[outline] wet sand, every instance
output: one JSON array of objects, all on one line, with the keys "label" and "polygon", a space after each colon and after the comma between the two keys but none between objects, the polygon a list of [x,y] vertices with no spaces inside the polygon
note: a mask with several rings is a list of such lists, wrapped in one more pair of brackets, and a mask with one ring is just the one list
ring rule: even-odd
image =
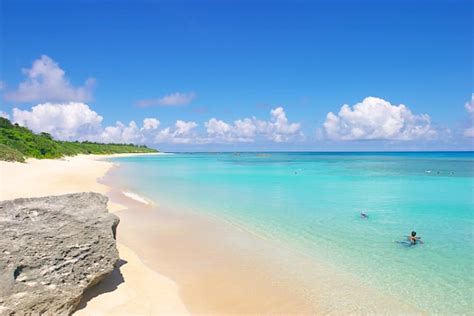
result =
[{"label": "wet sand", "polygon": [[[148,268],[131,249],[118,243],[120,260],[114,272],[98,285],[88,290],[75,315],[178,315],[189,314],[178,293],[178,287],[173,281]],[[108,157],[127,156],[131,154],[119,154],[110,156],[98,155],[81,155],[59,159],[28,159],[26,163],[20,163],[0,161],[0,200],[13,199],[23,197],[35,197],[89,191],[107,194],[111,188],[97,181],[113,168],[115,164],[102,160]],[[116,211],[127,207],[109,200],[108,207],[110,211]]]},{"label": "wet sand", "polygon": [[116,212],[121,219],[118,237],[118,241],[134,250],[147,266],[171,279],[178,285],[180,296],[189,311],[194,314],[303,314],[326,313],[331,314],[378,313],[417,313],[417,310],[367,287],[350,275],[330,268],[305,255],[254,235],[224,221],[185,210],[177,210],[176,206],[156,205],[145,205],[129,199],[118,190],[112,190],[109,194],[112,200],[128,206],[127,210]]}]

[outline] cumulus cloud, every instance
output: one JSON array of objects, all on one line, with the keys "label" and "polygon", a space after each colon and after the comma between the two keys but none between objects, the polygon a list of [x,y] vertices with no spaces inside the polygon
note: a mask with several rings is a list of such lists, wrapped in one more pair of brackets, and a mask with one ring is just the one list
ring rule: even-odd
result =
[{"label": "cumulus cloud", "polygon": [[101,125],[103,118],[94,111],[90,109],[87,104],[74,102],[64,104],[54,103],[44,103],[32,107],[30,111],[14,108],[12,118],[13,121],[23,126],[26,126],[35,132],[47,132],[61,140],[86,139],[91,135],[95,134],[101,130]]},{"label": "cumulus cloud", "polygon": [[278,142],[287,141],[300,130],[300,123],[289,123],[283,108],[278,106],[278,108],[271,110],[271,117],[272,117],[271,121],[266,123],[267,127],[266,128],[269,132],[270,138]]},{"label": "cumulus cloud", "polygon": [[[146,144],[161,143],[192,144],[222,143],[243,142],[252,142],[256,140],[268,140],[279,142],[293,140],[302,135],[300,131],[300,124],[289,122],[282,107],[276,108],[270,111],[270,119],[266,121],[256,119],[255,117],[239,119],[230,124],[212,117],[205,125],[206,130],[204,134],[197,131],[198,123],[191,121],[177,120],[172,126],[161,128],[161,122],[156,118],[150,117],[144,118],[142,124],[132,121],[125,123],[118,121],[114,125],[104,126],[102,117],[90,108],[87,104],[79,102],[69,102],[67,103],[44,103],[34,106],[29,110],[13,109],[12,121],[29,128],[36,132],[48,132],[54,137],[61,140],[85,140],[112,143],[129,143]],[[7,113],[0,114],[8,117]]]},{"label": "cumulus cloud", "polygon": [[470,117],[470,124],[471,126],[465,129],[463,134],[464,134],[465,137],[474,137],[474,94],[471,94],[471,100],[465,103],[465,108],[468,113],[469,113]]},{"label": "cumulus cloud", "polygon": [[215,119],[216,118],[212,118],[207,122],[205,124],[206,128],[209,135],[223,136],[230,132],[231,130],[231,125],[228,124],[221,120]]},{"label": "cumulus cloud", "polygon": [[190,121],[188,122],[180,120],[177,120],[175,124],[174,128],[168,127],[158,132],[155,138],[155,143],[179,143],[183,144],[194,143],[200,143],[200,138],[195,134],[193,130],[198,126],[196,122]]},{"label": "cumulus cloud", "polygon": [[12,121],[21,125],[29,128],[37,133],[42,132],[48,132],[56,138],[62,140],[85,140],[112,143],[141,143],[152,142],[153,138],[158,131],[160,121],[155,118],[145,118],[141,127],[134,121],[125,124],[119,121],[113,125],[104,127],[102,123],[103,118],[94,111],[85,103],[79,103],[72,102],[64,104],[56,103],[45,103],[34,106],[29,110],[21,110],[17,108],[13,109]]},{"label": "cumulus cloud", "polygon": [[136,104],[138,107],[161,106],[180,106],[185,105],[190,103],[197,97],[196,93],[192,92],[186,93],[177,92],[165,96],[161,98],[153,99],[146,99],[137,101]]},{"label": "cumulus cloud", "polygon": [[255,120],[253,120],[249,118],[245,118],[243,119],[239,119],[235,121],[234,120],[235,131],[236,135],[241,139],[250,139],[254,137],[256,135],[257,131],[257,127],[255,123]]},{"label": "cumulus cloud", "polygon": [[0,110],[0,117],[7,118],[5,119],[10,119],[10,115],[9,114],[5,112]]},{"label": "cumulus cloud", "polygon": [[295,139],[296,136],[301,135],[300,128],[300,123],[289,123],[283,108],[282,107],[278,107],[270,111],[270,121],[265,121],[259,120],[254,117],[250,118],[239,119],[230,124],[216,118],[212,118],[205,123],[209,142],[252,142],[259,138],[263,138],[278,142],[283,142]]},{"label": "cumulus cloud", "polygon": [[431,125],[429,114],[413,114],[409,108],[403,104],[397,105],[393,105],[389,102],[380,98],[372,97],[367,97],[361,102],[356,104],[352,107],[346,104],[342,106],[338,114],[329,112],[323,125],[325,136],[330,139],[335,140],[403,140],[430,139],[436,137],[436,132]]},{"label": "cumulus cloud", "polygon": [[74,101],[78,102],[87,101],[92,98],[92,89],[96,80],[92,78],[87,79],[83,86],[73,87],[65,75],[65,71],[61,69],[55,61],[46,55],[42,55],[40,58],[34,61],[30,69],[23,69],[23,72],[27,77],[25,81],[21,82],[16,91],[7,92],[4,96],[6,100],[17,102],[67,102]]},{"label": "cumulus cloud", "polygon": [[144,137],[141,133],[139,128],[135,122],[136,121],[131,121],[126,125],[119,121],[113,126],[108,126],[104,128],[99,137],[89,137],[93,140],[108,143],[142,143],[145,141]]},{"label": "cumulus cloud", "polygon": [[175,126],[177,135],[189,135],[189,134],[193,129],[197,127],[197,123],[196,123],[192,121],[186,122],[181,120],[177,120]]},{"label": "cumulus cloud", "polygon": [[148,130],[152,130],[157,129],[160,124],[160,122],[158,119],[154,118],[145,118],[143,121],[143,128],[141,129]]},{"label": "cumulus cloud", "polygon": [[[103,127],[103,118],[90,108],[87,104],[70,102],[65,104],[57,103],[45,103],[34,106],[29,110],[21,110],[14,107],[12,121],[21,125],[29,128],[37,133],[44,132],[48,132],[56,138],[62,140],[85,140],[112,143],[162,143],[166,142],[173,143],[185,143],[202,142],[201,138],[197,135],[194,131],[198,124],[192,121],[177,120],[173,127],[168,127],[160,130],[160,121],[156,118],[145,118],[141,126],[134,121],[130,121],[128,124],[118,121],[113,125]],[[2,116],[8,117],[7,113],[1,112]]]}]

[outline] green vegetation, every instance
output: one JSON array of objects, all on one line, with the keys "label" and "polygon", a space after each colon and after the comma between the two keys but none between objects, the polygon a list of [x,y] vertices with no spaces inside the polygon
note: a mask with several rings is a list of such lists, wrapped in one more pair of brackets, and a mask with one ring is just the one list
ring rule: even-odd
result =
[{"label": "green vegetation", "polygon": [[9,161],[16,161],[23,162],[25,161],[24,157],[22,153],[14,149],[3,144],[0,144],[0,160]]},{"label": "green vegetation", "polygon": [[0,160],[13,161],[19,161],[23,162],[25,157],[31,157],[40,159],[47,158],[59,158],[65,156],[71,156],[79,154],[103,154],[126,153],[146,153],[157,152],[157,150],[149,148],[143,145],[123,144],[106,144],[84,141],[86,142],[71,142],[54,140],[50,134],[46,133],[35,134],[30,130],[17,124],[13,124],[7,119],[0,117]]}]

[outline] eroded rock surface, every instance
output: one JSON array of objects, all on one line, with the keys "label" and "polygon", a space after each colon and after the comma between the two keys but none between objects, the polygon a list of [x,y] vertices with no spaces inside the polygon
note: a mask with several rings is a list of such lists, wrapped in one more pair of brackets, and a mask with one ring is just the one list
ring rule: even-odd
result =
[{"label": "eroded rock surface", "polygon": [[49,314],[71,314],[79,302],[84,291],[101,280],[114,269],[114,265],[119,258],[115,240],[115,232],[119,221],[117,217],[107,211],[107,197],[96,193],[79,193],[39,198],[18,199],[0,202],[0,315]]}]

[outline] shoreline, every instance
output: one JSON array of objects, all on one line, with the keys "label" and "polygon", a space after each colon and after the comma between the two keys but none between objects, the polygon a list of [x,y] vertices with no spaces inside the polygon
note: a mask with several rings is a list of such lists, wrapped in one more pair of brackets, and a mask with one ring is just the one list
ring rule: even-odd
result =
[{"label": "shoreline", "polygon": [[386,313],[395,312],[407,314],[421,313],[418,309],[365,285],[347,272],[334,269],[325,263],[300,252],[267,239],[246,228],[219,217],[203,213],[169,201],[159,200],[151,205],[145,205],[124,195],[129,189],[127,184],[114,169],[101,182],[113,188],[110,194],[111,200],[129,206],[116,214],[123,218],[121,242],[134,250],[148,267],[171,278],[179,285],[181,298],[191,313],[200,314],[266,314],[270,313],[289,314],[339,313],[345,314],[362,313]]},{"label": "shoreline", "polygon": [[[66,158],[61,160],[30,160],[25,164],[1,162],[2,180],[15,182],[10,189],[0,192],[1,199],[20,197],[59,194],[81,191],[95,191],[109,196],[109,211],[119,216],[121,220],[118,230],[117,245],[122,261],[112,275],[88,291],[75,314],[80,315],[135,314],[196,314],[263,313],[297,313],[301,314],[324,313],[379,313],[383,312],[420,313],[415,309],[354,281],[345,272],[332,271],[307,258],[295,258],[295,251],[284,249],[220,219],[181,213],[168,206],[157,205],[137,193],[118,187],[116,182],[108,183],[107,178],[119,164],[104,160],[108,158],[130,156],[126,155],[86,155]],[[30,184],[19,193],[18,184],[26,181]],[[5,166],[9,166],[8,175],[4,176]],[[309,275],[300,271],[313,271]]]},{"label": "shoreline", "polygon": [[[117,246],[121,259],[113,273],[97,285],[86,291],[75,315],[95,315],[138,314],[164,314],[185,315],[189,314],[179,295],[179,290],[175,282],[151,269],[146,266],[133,250],[117,241]],[[117,154],[113,155],[81,155],[56,159],[27,159],[25,163],[0,161],[0,200],[8,200],[18,198],[36,197],[90,191],[98,192],[107,196],[110,188],[99,181],[116,165],[104,159],[115,157],[121,157],[145,154]],[[115,213],[126,208],[125,205],[115,203],[109,199],[108,206],[109,212]]]}]

